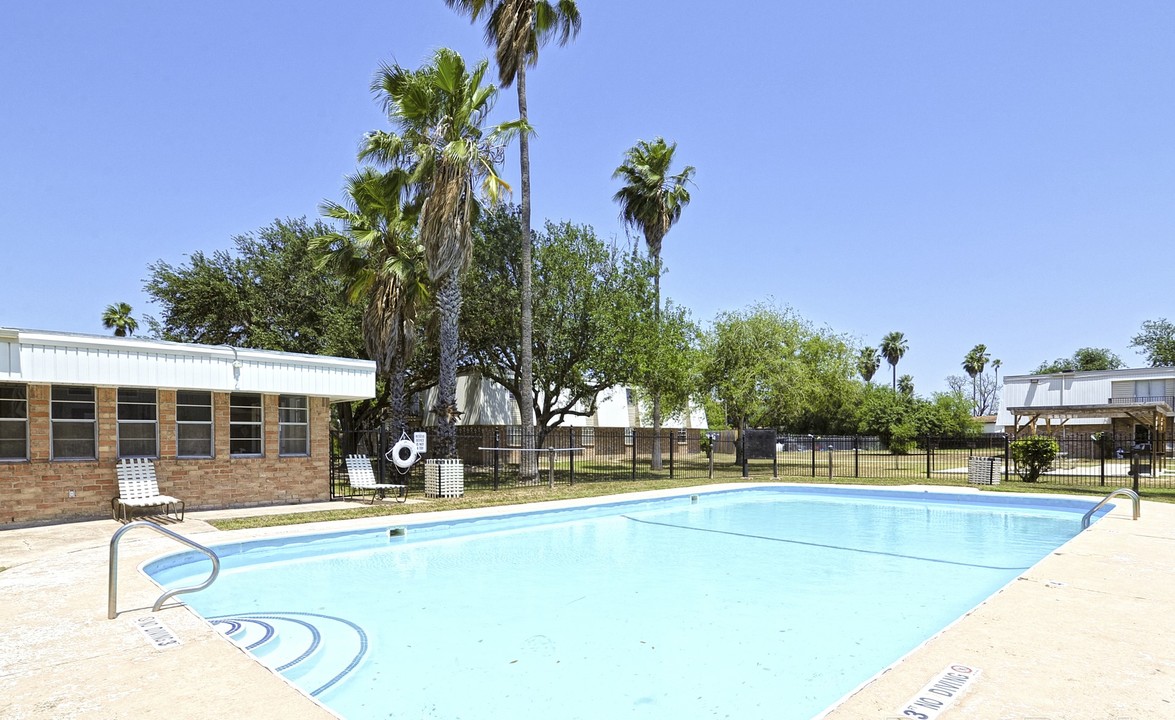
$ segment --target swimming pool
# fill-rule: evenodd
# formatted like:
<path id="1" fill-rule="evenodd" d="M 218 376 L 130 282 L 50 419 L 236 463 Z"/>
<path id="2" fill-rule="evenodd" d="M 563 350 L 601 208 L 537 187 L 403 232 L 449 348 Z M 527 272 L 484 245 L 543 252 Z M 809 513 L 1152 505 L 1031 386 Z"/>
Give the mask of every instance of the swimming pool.
<path id="1" fill-rule="evenodd" d="M 190 606 L 267 665 L 346 718 L 675 718 L 708 716 L 742 718 L 812 718 L 937 632 L 1075 535 L 1092 501 L 968 493 L 938 493 L 789 486 L 707 493 L 456 522 L 415 524 L 399 535 L 384 529 L 218 546 L 223 573 L 210 589 L 184 597 Z M 207 559 L 183 552 L 147 564 L 146 571 L 167 588 L 195 583 L 208 574 Z"/>

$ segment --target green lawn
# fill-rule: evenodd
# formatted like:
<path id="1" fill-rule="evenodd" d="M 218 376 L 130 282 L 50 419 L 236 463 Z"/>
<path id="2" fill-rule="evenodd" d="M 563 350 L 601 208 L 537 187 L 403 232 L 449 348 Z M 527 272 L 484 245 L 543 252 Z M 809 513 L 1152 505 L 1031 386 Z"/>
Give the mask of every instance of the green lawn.
<path id="1" fill-rule="evenodd" d="M 715 479 L 695 478 L 643 478 L 638 471 L 638 481 L 579 482 L 574 485 L 557 484 L 551 489 L 545 484 L 523 487 L 507 487 L 505 482 L 498 491 L 467 489 L 462 498 L 429 499 L 409 504 L 385 502 L 369 507 L 249 517 L 209 522 L 217 529 L 227 530 L 298 524 L 302 523 L 447 510 L 476 508 L 590 497 L 672 488 L 742 481 L 741 474 L 733 467 L 715 470 Z M 827 477 L 785 476 L 781 474 L 779 481 L 827 484 L 892 486 L 914 484 L 944 486 L 967 486 L 966 474 L 941 476 L 937 475 L 931 479 L 903 477 L 835 477 L 831 480 Z M 1106 487 L 1067 484 L 1062 481 L 1026 483 L 1016 479 L 983 490 L 998 492 L 1031 492 L 1077 494 L 1102 497 L 1115 488 L 1129 485 L 1129 478 L 1108 478 Z M 1142 488 L 1142 499 L 1175 503 L 1175 488 Z M 756 462 L 751 481 L 770 481 L 770 466 Z M 924 469 L 925 457 L 918 457 L 922 461 Z"/>

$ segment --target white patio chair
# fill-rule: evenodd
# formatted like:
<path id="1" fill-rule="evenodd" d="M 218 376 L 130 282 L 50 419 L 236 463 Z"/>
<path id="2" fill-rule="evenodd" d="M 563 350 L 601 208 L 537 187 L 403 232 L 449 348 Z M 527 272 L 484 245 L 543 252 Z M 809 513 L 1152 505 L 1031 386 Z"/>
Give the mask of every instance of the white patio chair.
<path id="1" fill-rule="evenodd" d="M 347 468 L 348 479 L 352 488 L 359 491 L 372 491 L 372 497 L 371 504 L 378 496 L 381 500 L 388 490 L 396 490 L 398 498 L 401 502 L 406 501 L 407 486 L 403 484 L 381 483 L 377 482 L 370 459 L 367 455 L 348 455 L 345 460 Z"/>
<path id="2" fill-rule="evenodd" d="M 171 514 L 182 522 L 185 510 L 185 501 L 160 493 L 153 462 L 145 458 L 120 459 L 117 466 L 117 474 L 119 486 L 119 496 L 112 499 L 112 511 L 116 520 L 130 521 L 132 508 L 162 507 L 166 514 Z"/>

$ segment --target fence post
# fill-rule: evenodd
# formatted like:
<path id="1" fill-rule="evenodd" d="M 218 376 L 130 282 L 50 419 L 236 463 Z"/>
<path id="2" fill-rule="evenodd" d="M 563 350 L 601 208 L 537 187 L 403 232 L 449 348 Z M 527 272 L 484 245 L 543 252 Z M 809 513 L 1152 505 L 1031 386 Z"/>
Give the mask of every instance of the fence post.
<path id="1" fill-rule="evenodd" d="M 381 424 L 379 428 L 378 435 L 377 467 L 379 482 L 386 482 L 386 460 L 385 453 L 388 448 L 386 426 Z"/>
<path id="2" fill-rule="evenodd" d="M 496 492 L 499 488 L 499 473 L 500 475 L 499 464 L 500 430 L 495 427 L 493 438 L 493 488 Z"/>
<path id="3" fill-rule="evenodd" d="M 1100 482 L 1101 486 L 1105 487 L 1105 468 L 1106 444 L 1103 437 L 1099 437 L 1098 441 L 1098 445 L 1100 460 Z"/>
<path id="4" fill-rule="evenodd" d="M 1004 447 L 1004 475 L 1003 482 L 1008 482 L 1010 470 L 1010 442 L 1009 437 L 1006 433 L 1003 435 Z"/>
<path id="5" fill-rule="evenodd" d="M 632 458 L 631 478 L 634 482 L 636 479 L 637 455 L 638 434 L 637 428 L 633 427 Z"/>
<path id="6" fill-rule="evenodd" d="M 773 452 L 772 461 L 773 473 L 772 480 L 778 480 L 778 457 L 779 435 L 777 430 L 776 432 L 775 441 L 773 445 Z"/>
<path id="7" fill-rule="evenodd" d="M 854 436 L 854 478 L 859 478 L 859 454 L 860 436 Z"/>
<path id="8" fill-rule="evenodd" d="M 716 433 L 712 433 L 708 431 L 707 436 L 709 439 L 708 466 L 708 478 L 713 480 L 714 462 L 714 455 L 716 451 L 716 446 L 718 434 Z"/>
<path id="9" fill-rule="evenodd" d="M 549 466 L 549 489 L 553 489 L 554 483 L 555 461 L 555 448 L 549 446 L 548 450 Z"/>
<path id="10" fill-rule="evenodd" d="M 926 475 L 927 479 L 931 479 L 932 467 L 932 450 L 930 440 L 930 436 L 925 436 L 926 460 Z"/>
<path id="11" fill-rule="evenodd" d="M 674 479 L 674 467 L 675 449 L 676 441 L 674 437 L 674 431 L 669 431 L 669 475 L 670 479 Z"/>
<path id="12" fill-rule="evenodd" d="M 575 474 L 574 463 L 575 452 L 574 448 L 576 447 L 575 438 L 575 428 L 570 426 L 569 431 L 569 453 L 569 485 L 574 485 Z"/>
<path id="13" fill-rule="evenodd" d="M 811 475 L 814 479 L 816 475 L 816 447 L 818 438 L 809 434 L 811 445 Z"/>

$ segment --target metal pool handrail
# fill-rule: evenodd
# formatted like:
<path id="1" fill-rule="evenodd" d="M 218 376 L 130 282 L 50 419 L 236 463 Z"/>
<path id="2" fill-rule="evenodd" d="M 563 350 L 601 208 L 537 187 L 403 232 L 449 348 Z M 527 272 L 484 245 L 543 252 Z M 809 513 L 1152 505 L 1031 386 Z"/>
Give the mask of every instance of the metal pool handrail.
<path id="1" fill-rule="evenodd" d="M 199 585 L 167 591 L 156 600 L 152 608 L 153 612 L 158 611 L 166 600 L 178 594 L 193 592 L 209 587 L 218 576 L 220 567 L 219 557 L 212 550 L 177 533 L 150 521 L 140 520 L 128 524 L 119 529 L 111 539 L 109 556 L 108 601 L 108 619 L 114 619 L 117 615 L 117 596 L 118 544 L 123 534 L 136 527 L 149 527 L 186 545 L 209 556 L 213 566 L 212 572 L 208 579 Z"/>
<path id="2" fill-rule="evenodd" d="M 1140 516 L 1140 496 L 1130 488 L 1123 487 L 1115 490 L 1110 493 L 1084 515 L 1082 521 L 1082 530 L 1088 529 L 1091 523 L 1092 516 L 1099 509 L 1113 498 L 1122 495 L 1128 497 L 1132 500 L 1133 508 L 1133 519 L 1138 520 Z"/>

